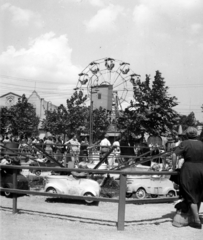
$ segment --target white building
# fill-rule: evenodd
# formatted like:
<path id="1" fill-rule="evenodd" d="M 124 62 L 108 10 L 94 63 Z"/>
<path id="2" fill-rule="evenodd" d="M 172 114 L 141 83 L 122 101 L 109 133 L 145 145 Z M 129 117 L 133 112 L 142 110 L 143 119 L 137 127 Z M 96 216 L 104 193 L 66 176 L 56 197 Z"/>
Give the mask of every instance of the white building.
<path id="1" fill-rule="evenodd" d="M 107 110 L 111 111 L 112 110 L 112 106 L 113 90 L 113 86 L 111 85 L 107 85 L 103 84 L 92 88 L 92 95 L 93 109 L 99 109 L 97 108 L 101 107 Z"/>
<path id="2" fill-rule="evenodd" d="M 28 102 L 32 104 L 36 110 L 36 114 L 40 119 L 41 122 L 45 117 L 45 113 L 46 111 L 50 111 L 57 110 L 58 107 L 53 104 L 49 101 L 45 101 L 45 99 L 40 97 L 38 93 L 34 90 L 30 96 L 28 98 Z"/>
<path id="3" fill-rule="evenodd" d="M 8 108 L 17 103 L 19 98 L 21 98 L 21 96 L 12 92 L 10 92 L 1 96 L 0 97 L 0 107 L 8 107 Z"/>

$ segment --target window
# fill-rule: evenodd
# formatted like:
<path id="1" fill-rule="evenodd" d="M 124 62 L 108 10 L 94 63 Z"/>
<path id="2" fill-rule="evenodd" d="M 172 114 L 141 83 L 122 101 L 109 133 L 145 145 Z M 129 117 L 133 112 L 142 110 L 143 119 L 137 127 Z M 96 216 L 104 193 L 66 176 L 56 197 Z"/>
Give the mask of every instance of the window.
<path id="1" fill-rule="evenodd" d="M 98 99 L 101 99 L 101 93 L 98 93 Z"/>

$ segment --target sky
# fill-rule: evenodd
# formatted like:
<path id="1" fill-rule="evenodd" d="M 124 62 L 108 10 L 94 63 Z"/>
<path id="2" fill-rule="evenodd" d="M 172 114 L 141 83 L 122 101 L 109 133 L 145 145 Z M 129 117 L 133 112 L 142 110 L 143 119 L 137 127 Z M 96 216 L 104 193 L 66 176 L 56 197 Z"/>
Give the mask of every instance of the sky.
<path id="1" fill-rule="evenodd" d="M 102 70 L 105 58 L 112 58 L 121 62 L 129 63 L 130 70 L 141 75 L 141 80 L 145 80 L 145 74 L 150 75 L 152 82 L 157 70 L 161 72 L 166 84 L 169 88 L 168 93 L 172 96 L 176 96 L 179 103 L 175 110 L 181 114 L 187 115 L 193 111 L 197 120 L 203 122 L 203 113 L 201 108 L 203 101 L 203 0 L 94 0 L 0 0 L 0 95 L 12 92 L 21 95 L 25 93 L 27 97 L 36 89 L 40 97 L 56 105 L 65 104 L 72 94 L 79 81 L 79 74 L 89 67 L 91 62 L 100 60 L 100 70 Z M 132 88 L 126 96 L 126 103 L 132 99 Z"/>

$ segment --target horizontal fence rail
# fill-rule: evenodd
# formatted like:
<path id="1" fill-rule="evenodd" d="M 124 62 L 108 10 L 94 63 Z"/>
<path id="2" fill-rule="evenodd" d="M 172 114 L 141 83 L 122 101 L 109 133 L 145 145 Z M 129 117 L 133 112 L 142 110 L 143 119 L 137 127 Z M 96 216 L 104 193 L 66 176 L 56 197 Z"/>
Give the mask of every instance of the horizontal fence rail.
<path id="1" fill-rule="evenodd" d="M 73 172 L 71 171 L 80 172 L 94 173 L 101 174 L 115 174 L 134 175 L 177 175 L 177 172 L 169 171 L 135 171 L 137 172 L 127 171 L 127 169 L 124 173 L 124 171 L 116 170 L 108 170 L 90 169 L 73 168 L 69 168 L 51 167 L 44 167 L 34 166 L 10 165 L 0 165 L 0 169 L 16 169 L 20 170 L 21 169 L 35 169 L 48 170 L 52 171 L 53 170 L 61 172 Z"/>
<path id="2" fill-rule="evenodd" d="M 177 172 L 161 171 L 132 171 L 108 170 L 88 169 L 72 168 L 48 167 L 30 166 L 4 165 L 0 165 L 0 170 L 9 169 L 13 171 L 13 188 L 0 188 L 0 191 L 3 192 L 5 191 L 13 193 L 13 214 L 17 213 L 17 194 L 26 194 L 44 196 L 59 197 L 71 199 L 84 200 L 90 200 L 106 202 L 111 202 L 118 203 L 118 207 L 117 230 L 124 230 L 125 216 L 125 205 L 135 203 L 159 203 L 170 202 L 174 201 L 178 199 L 178 197 L 172 197 L 168 198 L 164 197 L 161 197 L 157 199 L 126 199 L 126 185 L 127 175 L 177 175 Z M 103 175 L 108 174 L 116 174 L 120 175 L 119 180 L 120 180 L 119 195 L 118 199 L 116 198 L 93 197 L 81 196 L 70 195 L 64 194 L 58 194 L 42 192 L 26 190 L 21 190 L 17 189 L 17 172 L 22 169 L 37 170 L 41 170 L 41 171 L 45 170 L 52 171 L 65 172 L 69 173 L 74 171 L 75 172 L 83 172 L 93 174 Z M 63 176 L 65 175 L 60 175 Z"/>

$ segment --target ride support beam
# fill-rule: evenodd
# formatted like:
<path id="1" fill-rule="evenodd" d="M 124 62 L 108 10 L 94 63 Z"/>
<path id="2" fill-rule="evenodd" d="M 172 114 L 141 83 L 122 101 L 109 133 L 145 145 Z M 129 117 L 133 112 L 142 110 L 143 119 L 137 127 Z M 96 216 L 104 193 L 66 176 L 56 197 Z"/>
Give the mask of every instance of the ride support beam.
<path id="1" fill-rule="evenodd" d="M 33 145 L 36 149 L 40 151 L 45 155 L 59 166 L 63 168 L 65 167 L 60 163 L 53 157 L 50 155 L 43 149 L 38 145 L 37 144 L 33 144 Z"/>
<path id="2" fill-rule="evenodd" d="M 102 163 L 106 162 L 105 161 L 108 157 L 113 151 L 115 148 L 115 146 L 111 147 L 110 149 L 103 157 L 99 162 L 93 169 L 98 169 Z"/>

